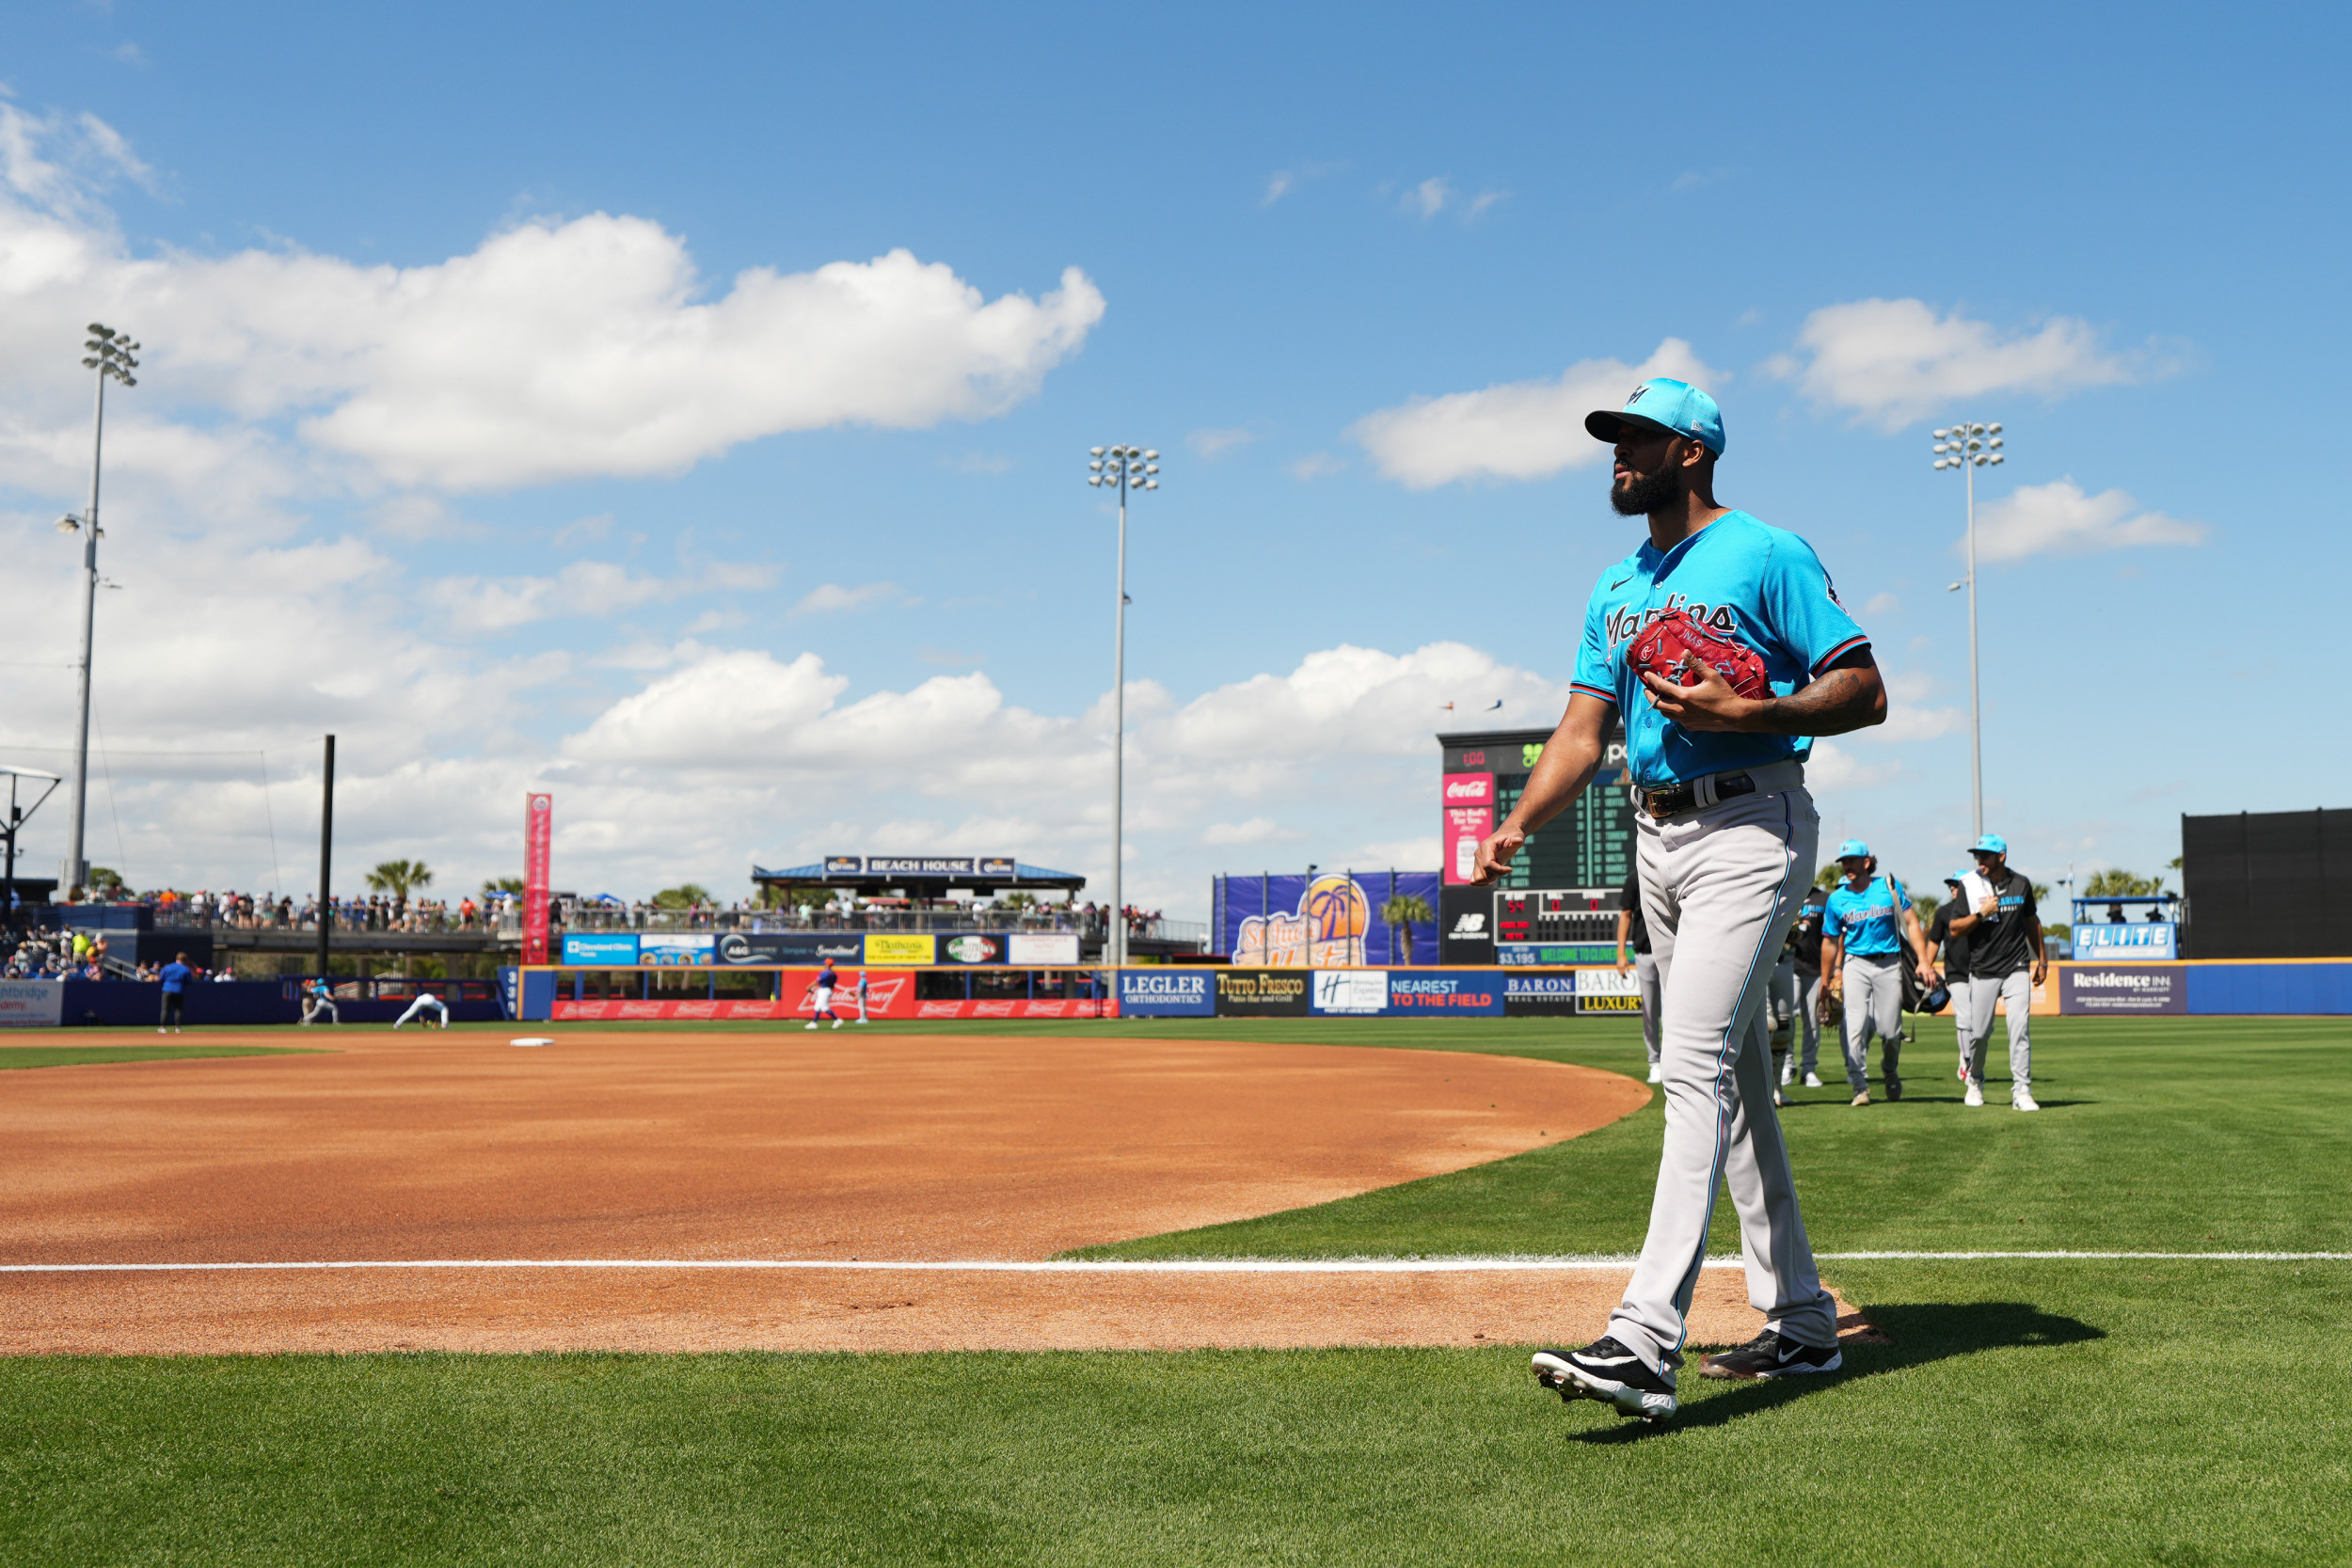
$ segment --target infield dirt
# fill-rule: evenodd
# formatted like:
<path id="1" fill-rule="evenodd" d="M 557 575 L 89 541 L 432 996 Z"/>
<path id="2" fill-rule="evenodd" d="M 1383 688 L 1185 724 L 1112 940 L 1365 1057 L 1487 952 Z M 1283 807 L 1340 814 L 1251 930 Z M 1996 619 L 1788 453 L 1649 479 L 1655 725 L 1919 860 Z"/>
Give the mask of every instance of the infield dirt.
<path id="1" fill-rule="evenodd" d="M 1132 1038 L 558 1031 L 553 1047 L 517 1051 L 501 1034 L 335 1032 L 335 1054 L 50 1068 L 0 1079 L 0 1262 L 32 1263 L 589 1259 L 1040 1259 L 1072 1247 L 1263 1214 L 1484 1163 L 1593 1130 L 1645 1104 L 1649 1090 L 1612 1072 L 1519 1058 L 1351 1047 Z M 1469 1343 L 1592 1337 L 1623 1289 L 1621 1275 L 1171 1275 L 813 1271 L 398 1270 L 0 1275 L 0 1352 L 150 1354 L 339 1350 L 912 1350 Z M 1758 1326 L 1737 1271 L 1708 1271 L 1692 1323 L 1695 1343 L 1743 1339 Z"/>

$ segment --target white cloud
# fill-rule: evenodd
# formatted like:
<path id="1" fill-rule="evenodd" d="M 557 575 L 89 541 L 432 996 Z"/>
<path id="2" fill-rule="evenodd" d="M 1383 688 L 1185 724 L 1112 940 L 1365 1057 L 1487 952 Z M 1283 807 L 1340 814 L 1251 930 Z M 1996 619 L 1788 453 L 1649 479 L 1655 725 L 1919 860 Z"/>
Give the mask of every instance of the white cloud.
<path id="1" fill-rule="evenodd" d="M 1271 207 L 1295 188 L 1296 178 L 1291 171 L 1278 171 L 1269 177 L 1260 203 L 1261 207 Z"/>
<path id="2" fill-rule="evenodd" d="M 1426 220 L 1435 216 L 1448 204 L 1454 194 L 1448 181 L 1440 176 L 1422 181 L 1404 193 L 1400 202 L 1404 210 Z"/>
<path id="3" fill-rule="evenodd" d="M 896 596 L 899 591 L 893 582 L 879 581 L 851 588 L 831 583 L 823 584 L 804 595 L 794 607 L 795 613 L 818 613 L 855 610 Z"/>
<path id="4" fill-rule="evenodd" d="M 1981 508 L 1977 524 L 1979 558 L 1986 562 L 2017 560 L 2040 554 L 2070 555 L 2146 546 L 2201 544 L 2208 531 L 2203 526 L 2141 508 L 2135 499 L 2118 487 L 2089 497 L 2068 477 L 2048 484 L 2024 487 Z"/>
<path id="5" fill-rule="evenodd" d="M 1805 770 L 1807 786 L 1815 790 L 1868 788 L 1891 783 L 1901 777 L 1903 770 L 1899 762 L 1862 764 L 1839 745 L 1825 739 L 1815 739 Z"/>
<path id="6" fill-rule="evenodd" d="M 1295 828 L 1285 828 L 1270 816 L 1256 816 L 1238 823 L 1214 822 L 1202 830 L 1200 842 L 1205 846 L 1225 847 L 1283 842 L 1296 842 L 1307 837 L 1303 832 Z"/>
<path id="7" fill-rule="evenodd" d="M 1198 429 L 1187 436 L 1187 445 L 1205 461 L 1213 461 L 1228 451 L 1255 441 L 1258 437 L 1254 432 L 1245 427 Z"/>
<path id="8" fill-rule="evenodd" d="M 771 566 L 712 563 L 693 577 L 668 578 L 635 574 L 620 564 L 603 562 L 574 562 L 551 577 L 451 578 L 435 584 L 427 601 L 440 606 L 459 630 L 491 634 L 556 616 L 601 617 L 648 603 L 668 601 L 692 594 L 771 587 L 778 573 Z"/>
<path id="9" fill-rule="evenodd" d="M 1892 616 L 1899 606 L 1900 601 L 1894 594 L 1883 592 L 1871 596 L 1862 607 L 1862 614 L 1867 620 Z"/>
<path id="10" fill-rule="evenodd" d="M 1038 300 L 1012 293 L 991 301 L 944 265 L 901 250 L 788 275 L 765 266 L 739 272 L 723 293 L 707 289 L 681 239 L 644 218 L 597 213 L 564 222 L 526 222 L 436 265 L 370 266 L 294 249 L 134 255 L 96 199 L 105 178 L 145 169 L 103 121 L 40 119 L 0 103 L 0 359 L 30 367 L 10 378 L 47 393 L 32 425 L 0 433 L 0 451 L 69 432 L 78 376 L 55 325 L 97 317 L 131 330 L 149 345 L 142 410 L 184 406 L 292 436 L 316 464 L 407 487 L 467 491 L 582 477 L 672 472 L 762 436 L 843 425 L 917 427 L 999 415 L 1035 392 L 1046 372 L 1077 351 L 1105 309 L 1099 290 L 1074 267 Z M 0 477 L 23 477 L 22 463 L 4 463 Z"/>
<path id="11" fill-rule="evenodd" d="M 1956 310 L 1943 316 L 1918 298 L 1869 299 L 1823 308 L 1809 315 L 1797 336 L 1800 356 L 1783 356 L 1772 362 L 1772 372 L 1793 380 L 1818 404 L 1852 411 L 1857 420 L 1891 431 L 1945 411 L 1956 401 L 2011 391 L 2054 398 L 2083 388 L 2119 384 L 2169 372 L 2170 365 L 2148 356 L 2119 356 L 2104 349 L 2092 325 L 2077 318 L 2053 317 L 2031 332 L 2004 334 L 1988 323 L 1965 318 Z"/>
<path id="12" fill-rule="evenodd" d="M 1343 471 L 1346 466 L 1345 462 L 1326 451 L 1316 451 L 1297 459 L 1287 466 L 1289 471 L 1294 477 L 1303 481 L 1312 481 L 1332 476 Z"/>
<path id="13" fill-rule="evenodd" d="M 1488 190 L 1481 192 L 1471 198 L 1464 212 L 1464 221 L 1471 220 L 1509 198 L 1511 192 L 1497 190 Z"/>
<path id="14" fill-rule="evenodd" d="M 1872 740 L 1896 743 L 1931 739 L 1965 729 L 1966 712 L 1959 707 L 1929 705 L 1936 685 L 1932 677 L 1923 673 L 1892 672 L 1882 667 L 1882 676 L 1888 698 L 1888 713 L 1884 723 L 1857 733 Z"/>
<path id="15" fill-rule="evenodd" d="M 1582 420 L 1593 409 L 1620 407 L 1636 384 L 1662 375 L 1714 388 L 1730 379 L 1701 362 L 1685 341 L 1670 337 L 1640 366 L 1611 358 L 1581 360 L 1553 380 L 1511 383 L 1412 402 L 1363 417 L 1348 434 L 1368 451 L 1381 475 L 1416 490 L 1468 480 L 1534 480 L 1607 461 L 1611 449 L 1586 433 Z"/>

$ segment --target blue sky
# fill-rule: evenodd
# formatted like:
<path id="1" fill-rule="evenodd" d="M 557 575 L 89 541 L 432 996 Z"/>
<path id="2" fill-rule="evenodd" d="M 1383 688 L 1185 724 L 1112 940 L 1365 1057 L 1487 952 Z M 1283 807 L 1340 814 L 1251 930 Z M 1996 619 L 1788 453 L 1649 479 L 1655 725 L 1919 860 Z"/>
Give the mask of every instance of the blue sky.
<path id="1" fill-rule="evenodd" d="M 455 888 L 514 868 L 521 791 L 557 791 L 559 881 L 635 894 L 687 877 L 739 894 L 745 866 L 850 850 L 1005 852 L 1104 872 L 1111 524 L 1081 477 L 1088 445 L 1134 438 L 1162 451 L 1165 486 L 1133 514 L 1129 881 L 1145 901 L 1198 916 L 1214 869 L 1436 862 L 1434 730 L 1500 697 L 1513 724 L 1554 718 L 1591 578 L 1639 537 L 1606 510 L 1600 454 L 1558 440 L 1563 410 L 1648 368 L 1702 368 L 1727 414 L 1723 498 L 1816 543 L 1896 683 L 1897 720 L 1816 767 L 1827 831 L 1869 836 L 1915 879 L 1939 871 L 1968 836 L 1959 482 L 1929 469 L 1929 428 L 1961 416 L 2003 420 L 2013 458 L 1981 486 L 1988 812 L 2036 877 L 2170 859 L 2180 813 L 2326 805 L 2343 732 L 2290 691 L 2265 626 L 2312 625 L 2267 575 L 2341 576 L 2346 546 L 2304 470 L 2343 423 L 2341 13 L 2255 7 L 2215 14 L 1729 8 L 1583 17 L 1550 8 L 863 8 L 411 7 L 393 13 L 70 4 L 21 7 L 4 65 L 8 208 L 0 223 L 0 511 L 24 650 L 2 759 L 55 768 L 70 718 L 72 549 L 47 528 L 87 483 L 78 326 L 97 315 L 145 339 L 148 367 L 109 434 L 108 553 L 96 686 L 109 776 L 92 797 L 91 857 L 148 882 L 307 889 L 316 734 L 342 736 L 348 855 L 421 855 Z M 57 856 L 56 805 L 30 839 L 35 860 Z"/>

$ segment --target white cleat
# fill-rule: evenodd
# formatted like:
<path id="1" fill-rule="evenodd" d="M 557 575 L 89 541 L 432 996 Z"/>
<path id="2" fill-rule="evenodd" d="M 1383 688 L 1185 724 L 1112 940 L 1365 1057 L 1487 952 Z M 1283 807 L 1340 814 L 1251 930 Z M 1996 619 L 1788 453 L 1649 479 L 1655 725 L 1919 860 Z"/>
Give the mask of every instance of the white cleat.
<path id="1" fill-rule="evenodd" d="M 1864 1089 L 1856 1093 L 1850 1103 L 1855 1107 L 1867 1107 L 1871 1102 L 1867 1090 Z"/>
<path id="2" fill-rule="evenodd" d="M 1963 1101 L 1964 1105 L 1971 1107 L 1980 1107 L 1985 1103 L 1981 1086 L 1977 1081 L 1968 1079 Z"/>
<path id="3" fill-rule="evenodd" d="M 1824 1086 L 1823 1083 L 1817 1072 L 1807 1071 L 1804 1076 L 1804 1085 L 1808 1088 L 1820 1088 Z"/>
<path id="4" fill-rule="evenodd" d="M 1662 1068 L 1660 1064 L 1652 1063 L 1648 1069 L 1647 1082 L 1652 1085 L 1662 1084 Z"/>
<path id="5" fill-rule="evenodd" d="M 2026 1112 L 2037 1111 L 2041 1108 L 2028 1090 L 2019 1089 L 2013 1092 L 2012 1104 L 2014 1109 Z"/>
<path id="6" fill-rule="evenodd" d="M 815 1031 L 820 1026 L 813 1021 L 806 1024 L 805 1028 L 810 1031 Z"/>
<path id="7" fill-rule="evenodd" d="M 836 1030 L 843 1026 L 843 1021 L 836 1018 L 833 1022 L 832 1027 Z"/>

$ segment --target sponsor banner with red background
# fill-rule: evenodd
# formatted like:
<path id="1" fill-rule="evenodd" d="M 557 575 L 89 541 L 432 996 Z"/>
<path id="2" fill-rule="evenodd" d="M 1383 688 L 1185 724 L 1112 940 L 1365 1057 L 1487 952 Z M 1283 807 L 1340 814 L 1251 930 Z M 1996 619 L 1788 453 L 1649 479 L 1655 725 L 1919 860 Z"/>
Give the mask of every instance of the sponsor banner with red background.
<path id="1" fill-rule="evenodd" d="M 1448 887 L 1472 883 L 1478 846 L 1494 832 L 1496 795 L 1495 775 L 1488 773 L 1453 773 L 1444 775 L 1443 840 L 1443 881 Z"/>
<path id="2" fill-rule="evenodd" d="M 537 965 L 548 962 L 551 837 L 551 795 L 532 792 L 527 796 L 521 962 L 526 965 Z"/>
<path id="3" fill-rule="evenodd" d="M 572 1000 L 559 997 L 550 1015 L 554 1021 L 806 1020 L 814 1015 L 814 969 L 782 970 L 782 999 L 709 998 L 686 996 Z M 1057 999 L 916 1000 L 914 975 L 905 971 L 871 971 L 866 1016 L 877 1019 L 1032 1019 L 1117 1017 L 1117 1004 L 1111 1000 Z M 838 969 L 833 1011 L 847 1020 L 859 1017 L 855 970 Z"/>

